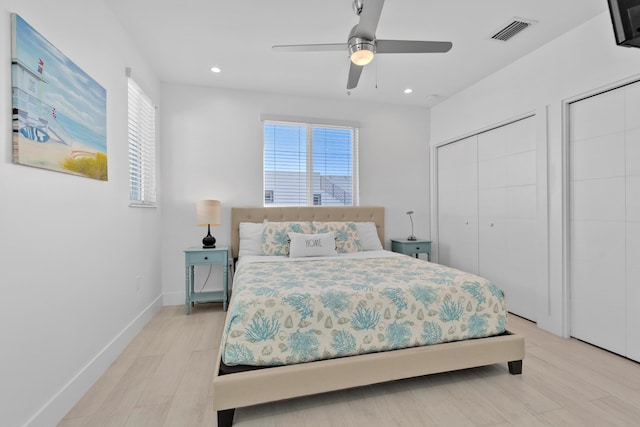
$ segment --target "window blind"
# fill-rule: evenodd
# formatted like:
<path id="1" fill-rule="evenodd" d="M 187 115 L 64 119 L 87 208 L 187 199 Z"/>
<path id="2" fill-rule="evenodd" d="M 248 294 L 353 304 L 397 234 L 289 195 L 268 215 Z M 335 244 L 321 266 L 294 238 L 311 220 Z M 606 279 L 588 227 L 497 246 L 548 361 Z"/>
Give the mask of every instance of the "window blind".
<path id="1" fill-rule="evenodd" d="M 359 204 L 358 183 L 358 128 L 347 126 L 332 126 L 307 123 L 294 123 L 265 121 L 263 126 L 264 130 L 264 206 L 347 206 Z"/>
<path id="2" fill-rule="evenodd" d="M 129 161 L 130 205 L 135 206 L 156 206 L 155 149 L 155 108 L 150 99 L 135 82 L 132 78 L 128 78 L 128 127 Z"/>

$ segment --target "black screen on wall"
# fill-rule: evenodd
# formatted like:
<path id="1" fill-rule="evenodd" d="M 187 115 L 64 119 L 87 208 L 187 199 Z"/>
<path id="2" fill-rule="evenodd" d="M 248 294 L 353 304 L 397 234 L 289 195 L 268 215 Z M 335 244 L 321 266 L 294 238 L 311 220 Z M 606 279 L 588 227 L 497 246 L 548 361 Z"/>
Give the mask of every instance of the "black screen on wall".
<path id="1" fill-rule="evenodd" d="M 640 47 L 640 0 L 609 0 L 609 7 L 615 34 L 617 44 L 628 47 Z"/>

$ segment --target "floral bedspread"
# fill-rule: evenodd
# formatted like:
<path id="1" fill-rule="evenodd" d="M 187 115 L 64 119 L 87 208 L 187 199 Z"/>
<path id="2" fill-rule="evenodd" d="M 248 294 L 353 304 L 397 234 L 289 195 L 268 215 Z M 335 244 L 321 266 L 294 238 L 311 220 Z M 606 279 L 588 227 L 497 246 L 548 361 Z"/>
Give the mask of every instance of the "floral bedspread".
<path id="1" fill-rule="evenodd" d="M 293 262 L 266 262 L 242 264 L 235 275 L 231 300 L 222 340 L 222 360 L 227 365 L 274 366 L 331 358 L 496 335 L 506 331 L 506 303 L 502 290 L 481 277 L 407 256 L 393 256 L 382 258 L 348 259 L 339 258 L 308 260 Z"/>

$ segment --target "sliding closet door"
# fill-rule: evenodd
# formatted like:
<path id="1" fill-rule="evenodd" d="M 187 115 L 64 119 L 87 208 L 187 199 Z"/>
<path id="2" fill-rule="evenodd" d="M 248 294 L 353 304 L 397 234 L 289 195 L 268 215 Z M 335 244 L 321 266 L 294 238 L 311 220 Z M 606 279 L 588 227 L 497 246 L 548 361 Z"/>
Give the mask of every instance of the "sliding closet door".
<path id="1" fill-rule="evenodd" d="M 531 117 L 482 133 L 478 135 L 478 144 L 479 266 L 479 274 L 489 279 L 505 291 L 509 311 L 531 320 L 536 320 L 536 213 L 536 146 L 535 117 Z"/>
<path id="2" fill-rule="evenodd" d="M 438 210 L 438 262 L 465 271 L 478 274 L 478 226 L 477 207 L 478 203 L 477 186 L 477 137 L 473 136 L 438 148 L 437 156 Z"/>
<path id="3" fill-rule="evenodd" d="M 625 110 L 625 89 L 619 89 L 570 104 L 569 158 L 570 194 L 569 206 L 570 212 L 570 279 L 571 335 L 620 354 L 626 354 L 626 317 L 628 297 L 626 293 L 627 256 L 626 245 L 626 211 Z M 640 258 L 630 261 L 637 264 Z"/>
<path id="4" fill-rule="evenodd" d="M 536 321 L 537 281 L 536 257 L 537 203 L 536 178 L 537 168 L 535 118 L 532 116 L 438 148 L 437 154 L 438 240 L 438 263 L 450 266 L 486 277 L 505 291 L 509 311 L 532 320 Z"/>

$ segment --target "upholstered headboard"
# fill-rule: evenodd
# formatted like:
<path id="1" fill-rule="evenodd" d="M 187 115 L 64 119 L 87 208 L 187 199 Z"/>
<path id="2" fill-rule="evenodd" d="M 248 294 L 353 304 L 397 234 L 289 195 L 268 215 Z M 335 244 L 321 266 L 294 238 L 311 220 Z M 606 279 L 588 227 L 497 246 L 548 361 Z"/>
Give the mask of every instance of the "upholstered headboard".
<path id="1" fill-rule="evenodd" d="M 231 248 L 233 257 L 237 257 L 239 246 L 239 223 L 244 222 L 262 223 L 264 219 L 275 222 L 284 221 L 340 221 L 363 222 L 374 222 L 381 242 L 384 247 L 384 207 L 348 206 L 350 207 L 231 207 Z"/>

